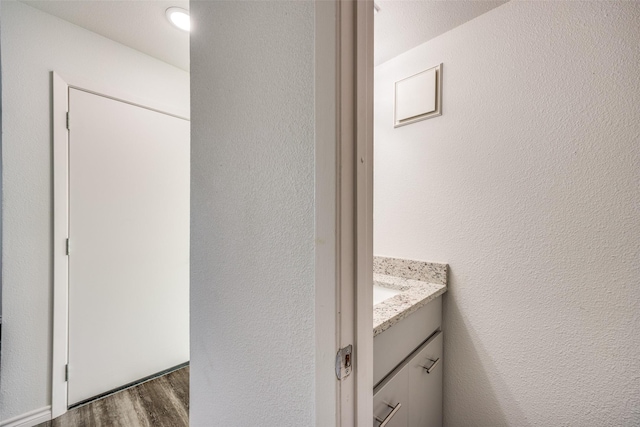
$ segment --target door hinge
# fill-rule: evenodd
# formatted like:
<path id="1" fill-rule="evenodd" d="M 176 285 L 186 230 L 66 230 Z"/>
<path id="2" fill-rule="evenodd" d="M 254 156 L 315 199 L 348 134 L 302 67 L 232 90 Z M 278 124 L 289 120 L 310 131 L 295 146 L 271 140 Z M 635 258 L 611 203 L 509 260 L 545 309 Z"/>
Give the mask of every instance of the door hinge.
<path id="1" fill-rule="evenodd" d="M 70 129 L 70 115 L 68 111 L 66 114 L 66 126 L 69 131 Z"/>
<path id="2" fill-rule="evenodd" d="M 69 377 L 69 366 L 67 363 L 65 366 L 65 381 L 68 381 Z"/>
<path id="3" fill-rule="evenodd" d="M 352 346 L 351 344 L 343 348 L 339 349 L 336 355 L 335 366 L 335 371 L 337 379 L 341 380 L 349 376 L 352 370 L 353 366 L 353 361 Z"/>
<path id="4" fill-rule="evenodd" d="M 70 253 L 70 240 L 68 237 L 66 240 L 66 255 L 69 255 Z"/>

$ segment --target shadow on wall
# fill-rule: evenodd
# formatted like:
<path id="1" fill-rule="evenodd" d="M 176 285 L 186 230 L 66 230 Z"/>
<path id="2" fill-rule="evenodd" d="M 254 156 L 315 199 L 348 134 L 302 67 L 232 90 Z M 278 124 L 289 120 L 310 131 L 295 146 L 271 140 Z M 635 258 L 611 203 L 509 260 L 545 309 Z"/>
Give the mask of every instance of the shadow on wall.
<path id="1" fill-rule="evenodd" d="M 444 395 L 448 396 L 455 389 L 457 393 L 456 398 L 447 397 L 444 402 L 456 402 L 455 408 L 444 406 L 444 425 L 453 426 L 473 425 L 479 427 L 489 427 L 512 426 L 527 427 L 531 425 L 527 420 L 524 413 L 503 379 L 498 368 L 492 362 L 491 353 L 480 344 L 481 340 L 465 319 L 455 300 L 456 275 L 450 269 L 449 274 L 448 291 L 443 296 L 444 361 Z M 448 352 L 452 348 L 457 348 L 457 352 Z M 455 330 L 455 334 L 447 333 Z M 466 349 L 462 353 L 459 349 Z"/>

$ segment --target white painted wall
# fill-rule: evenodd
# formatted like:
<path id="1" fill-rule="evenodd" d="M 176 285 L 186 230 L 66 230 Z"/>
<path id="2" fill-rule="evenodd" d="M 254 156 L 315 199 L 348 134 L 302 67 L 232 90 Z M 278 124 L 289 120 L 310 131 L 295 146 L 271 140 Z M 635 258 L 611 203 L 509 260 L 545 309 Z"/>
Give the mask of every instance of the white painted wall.
<path id="1" fill-rule="evenodd" d="M 516 2 L 512 1 L 376 68 L 375 143 L 375 255 L 448 262 L 451 267 L 450 288 L 444 299 L 445 365 L 445 420 L 447 426 L 628 426 L 640 423 L 640 183 L 640 2 Z M 393 82 L 439 63 L 444 62 L 443 116 L 393 129 Z"/>
<path id="2" fill-rule="evenodd" d="M 65 76 L 77 77 L 100 86 L 112 86 L 137 98 L 173 106 L 187 112 L 189 108 L 189 74 L 183 71 L 100 36 L 17 2 L 2 1 L 2 68 L 4 208 L 3 265 L 3 301 L 2 356 L 0 388 L 0 421 L 50 405 L 52 288 L 52 191 L 50 105 L 50 71 L 54 70 Z"/>
<path id="3" fill-rule="evenodd" d="M 2 130 L 2 105 L 1 101 L 2 97 L 2 73 L 0 73 L 0 201 L 2 198 Z M 1 257 L 2 249 L 2 206 L 0 206 L 0 272 L 2 271 L 2 255 Z M 1 56 L 2 48 L 2 41 L 1 43 L 2 35 L 1 27 L 2 19 L 2 6 L 0 2 L 0 70 L 2 66 Z M 2 278 L 0 273 L 0 324 L 1 324 L 2 314 Z M 0 347 L 0 365 L 1 363 L 1 345 Z M 1 340 L 1 330 L 0 332 L 0 342 Z"/>
<path id="4" fill-rule="evenodd" d="M 312 1 L 289 2 L 265 2 L 192 2 L 191 9 L 194 30 L 191 39 L 192 115 L 191 354 L 191 386 L 190 421 L 192 426 L 209 426 L 214 418 L 219 425 L 240 426 L 314 426 L 315 373 L 314 302 L 314 5 Z"/>

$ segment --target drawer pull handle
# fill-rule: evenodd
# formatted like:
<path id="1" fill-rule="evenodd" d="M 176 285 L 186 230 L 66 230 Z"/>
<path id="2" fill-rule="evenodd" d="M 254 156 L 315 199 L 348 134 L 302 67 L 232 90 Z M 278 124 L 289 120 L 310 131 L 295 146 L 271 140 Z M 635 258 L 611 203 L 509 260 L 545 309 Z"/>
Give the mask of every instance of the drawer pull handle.
<path id="1" fill-rule="evenodd" d="M 420 365 L 422 367 L 426 370 L 427 374 L 430 374 L 433 369 L 439 364 L 440 360 L 440 358 L 435 359 L 437 360 L 427 359 L 433 363 L 428 367 Z"/>
<path id="2" fill-rule="evenodd" d="M 387 424 L 398 411 L 401 407 L 401 403 L 399 401 L 398 403 L 395 407 L 389 404 L 387 404 L 388 407 L 392 409 L 392 410 L 384 419 L 380 419 L 380 418 L 376 416 L 375 419 L 380 423 L 379 427 L 385 427 Z"/>

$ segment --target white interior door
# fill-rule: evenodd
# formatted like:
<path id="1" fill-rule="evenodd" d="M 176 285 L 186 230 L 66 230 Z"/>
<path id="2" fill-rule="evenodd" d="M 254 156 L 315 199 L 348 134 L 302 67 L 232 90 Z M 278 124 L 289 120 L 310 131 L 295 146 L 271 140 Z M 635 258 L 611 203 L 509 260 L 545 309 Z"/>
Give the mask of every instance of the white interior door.
<path id="1" fill-rule="evenodd" d="M 69 358 L 68 404 L 72 405 L 188 361 L 189 357 L 189 223 L 190 150 L 189 121 L 102 96 L 69 88 L 70 129 L 69 134 Z"/>

